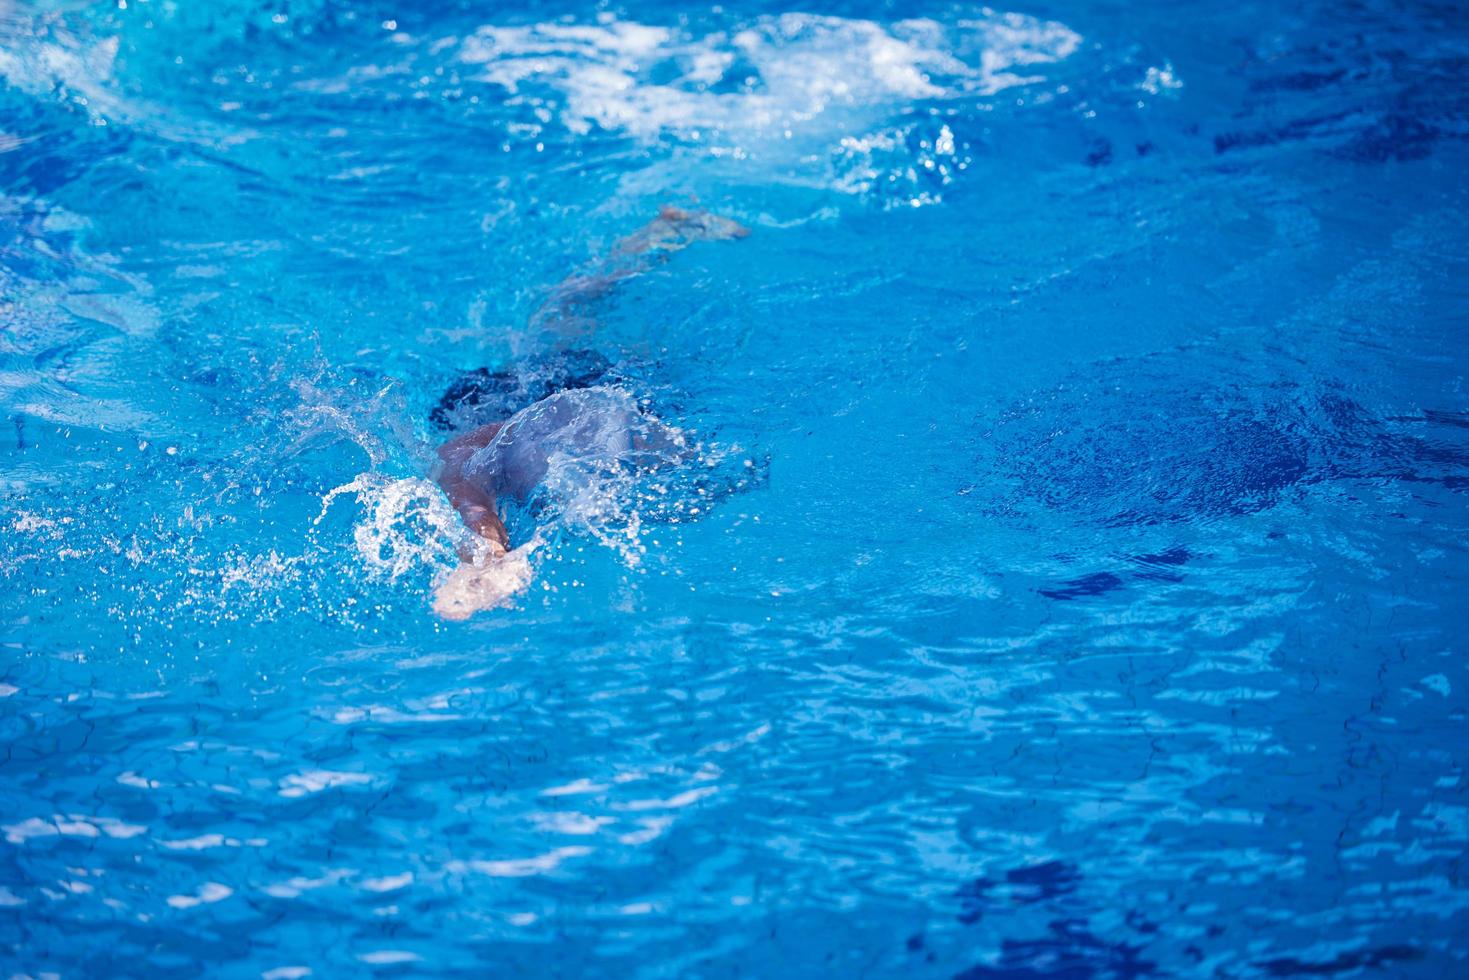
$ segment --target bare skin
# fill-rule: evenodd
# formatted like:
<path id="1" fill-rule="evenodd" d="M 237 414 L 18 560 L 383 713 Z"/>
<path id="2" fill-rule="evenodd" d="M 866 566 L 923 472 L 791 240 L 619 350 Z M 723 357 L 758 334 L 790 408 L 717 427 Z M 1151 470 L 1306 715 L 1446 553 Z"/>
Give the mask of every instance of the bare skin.
<path id="1" fill-rule="evenodd" d="M 502 554 L 510 549 L 508 534 L 497 512 L 495 498 L 478 482 L 466 479 L 463 468 L 473 454 L 490 443 L 503 426 L 501 421 L 477 428 L 449 440 L 439 447 L 437 451 L 441 461 L 437 481 L 460 515 L 468 529 L 499 549 Z"/>
<path id="2" fill-rule="evenodd" d="M 445 619 L 463 619 L 502 600 L 509 592 L 524 586 L 525 567 L 497 567 L 528 546 L 513 550 L 495 498 L 487 486 L 497 482 L 492 474 L 475 479 L 466 478 L 465 467 L 476 452 L 490 444 L 508 420 L 502 420 L 462 433 L 439 446 L 436 479 L 470 531 L 488 546 L 461 554 L 461 564 L 436 589 L 434 610 Z M 655 263 L 697 241 L 738 239 L 748 236 L 748 229 L 727 218 L 665 206 L 651 223 L 616 243 L 610 256 L 590 272 L 571 276 L 558 285 L 532 318 L 532 325 L 549 327 L 562 334 L 591 321 L 580 310 L 614 290 L 618 284 L 651 269 Z"/>

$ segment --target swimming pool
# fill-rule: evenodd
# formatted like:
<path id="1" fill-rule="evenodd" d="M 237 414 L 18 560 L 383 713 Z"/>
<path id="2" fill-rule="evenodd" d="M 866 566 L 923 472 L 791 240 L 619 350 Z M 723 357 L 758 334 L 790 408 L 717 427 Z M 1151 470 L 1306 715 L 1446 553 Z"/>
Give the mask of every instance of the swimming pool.
<path id="1" fill-rule="evenodd" d="M 1457 975 L 1469 950 L 1466 621 L 1469 17 L 1453 3 L 1038 3 L 1002 10 L 957 3 L 493 4 L 114 0 L 0 5 L 0 393 L 7 422 L 0 499 L 0 959 L 8 976 L 498 975 L 1035 977 Z M 668 204 L 706 210 L 750 228 L 748 238 L 692 246 L 618 284 L 575 343 L 609 365 L 596 384 L 685 435 L 691 451 L 660 471 L 575 470 L 556 498 L 506 513 L 516 542 L 541 534 L 524 588 L 505 606 L 453 623 L 432 614 L 432 588 L 456 561 L 456 518 L 430 479 L 439 399 L 458 379 L 567 356 L 535 316 L 558 282 L 596 262 Z"/>

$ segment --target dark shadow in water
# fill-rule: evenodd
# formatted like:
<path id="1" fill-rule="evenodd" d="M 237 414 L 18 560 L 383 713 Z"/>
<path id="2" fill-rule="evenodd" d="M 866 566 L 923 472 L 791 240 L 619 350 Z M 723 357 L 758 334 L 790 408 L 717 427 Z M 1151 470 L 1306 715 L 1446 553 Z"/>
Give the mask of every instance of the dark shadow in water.
<path id="1" fill-rule="evenodd" d="M 1282 957 L 1255 964 L 1273 976 L 1326 976 L 1365 968 L 1372 969 L 1393 962 L 1418 960 L 1422 958 L 1422 950 L 1406 945 L 1393 945 L 1371 950 L 1339 954 L 1329 961 L 1305 961 L 1292 957 Z"/>
<path id="2" fill-rule="evenodd" d="M 1174 546 L 1161 552 L 1129 556 L 1127 560 L 1139 567 L 1129 573 L 1133 579 L 1148 582 L 1178 583 L 1184 581 L 1184 576 L 1176 570 L 1195 557 L 1186 549 L 1180 546 Z M 1124 578 L 1111 572 L 1097 572 L 1066 581 L 1054 587 L 1038 589 L 1039 594 L 1055 600 L 1067 601 L 1099 596 L 1125 587 Z"/>
<path id="3" fill-rule="evenodd" d="M 982 876 L 958 889 L 956 895 L 960 900 L 960 913 L 957 918 L 962 923 L 971 924 L 981 918 L 986 907 L 1000 904 L 1029 905 L 1051 900 L 1074 893 L 1083 878 L 1077 866 L 1068 862 L 1054 860 L 1007 871 L 1002 881 Z"/>
<path id="4" fill-rule="evenodd" d="M 1185 547 L 1175 545 L 1159 553 L 1135 555 L 1130 560 L 1140 565 L 1152 567 L 1174 567 L 1184 565 L 1194 557 Z"/>
<path id="5" fill-rule="evenodd" d="M 1361 112 L 1349 112 L 1294 120 L 1276 129 L 1244 133 L 1228 133 L 1215 136 L 1215 152 L 1221 154 L 1236 150 L 1317 138 L 1337 140 L 1337 144 L 1331 151 L 1332 155 L 1360 163 L 1380 163 L 1423 159 L 1430 155 L 1436 143 L 1447 134 L 1439 128 L 1412 116 L 1396 113 L 1389 113 L 1365 125 L 1360 122 Z"/>
<path id="6" fill-rule="evenodd" d="M 1121 980 L 1156 975 L 1155 963 L 1141 958 L 1142 947 L 1124 943 L 1110 943 L 1094 935 L 1081 920 L 1065 919 L 1051 922 L 1046 937 L 1030 940 L 1005 940 L 1002 944 L 1000 957 L 994 965 L 975 965 L 955 975 L 955 980 L 1111 980 Z"/>
<path id="7" fill-rule="evenodd" d="M 1241 124 L 1214 137 L 1214 150 L 1219 154 L 1299 142 L 1353 163 L 1378 164 L 1427 158 L 1441 141 L 1469 138 L 1464 122 L 1469 116 L 1469 95 L 1450 80 L 1462 78 L 1467 53 L 1462 44 L 1447 43 L 1437 48 L 1383 48 L 1380 33 L 1365 28 L 1331 40 L 1261 57 L 1240 67 L 1251 78 Z M 1385 32 L 1424 31 L 1448 38 L 1462 37 L 1462 10 L 1435 10 L 1432 5 L 1418 4 L 1393 16 L 1394 23 L 1382 25 Z"/>
<path id="8" fill-rule="evenodd" d="M 1093 168 L 1106 165 L 1113 160 L 1113 148 L 1110 141 L 1104 138 L 1094 141 L 1087 154 L 1086 161 L 1088 166 Z"/>
<path id="9" fill-rule="evenodd" d="M 1188 371 L 1153 358 L 1099 364 L 1074 384 L 1028 395 L 981 434 L 979 470 L 1001 474 L 986 510 L 1006 520 L 1049 522 L 1036 508 L 1094 527 L 1126 529 L 1185 524 L 1197 526 L 1260 513 L 1332 486 L 1331 493 L 1353 499 L 1388 484 L 1435 486 L 1453 493 L 1469 493 L 1469 412 L 1431 408 L 1415 414 L 1377 415 L 1342 393 L 1339 385 L 1283 381 L 1187 384 Z M 1114 565 L 1038 587 L 1037 594 L 1055 601 L 1087 601 L 1133 586 L 1178 584 L 1195 556 L 1179 544 L 1161 551 L 1127 556 Z M 961 492 L 973 497 L 981 484 L 971 484 Z"/>
<path id="10" fill-rule="evenodd" d="M 1298 423 L 1276 407 L 1253 412 L 1240 408 L 1214 408 L 1196 395 L 1186 396 L 1181 406 L 1161 397 L 1139 406 L 1119 406 L 1116 414 L 1106 415 L 1082 393 L 1077 404 L 1068 404 L 1065 392 L 1053 402 L 1054 414 L 1032 426 L 1013 416 L 1002 421 L 995 434 L 1011 464 L 1022 495 L 1059 510 L 1092 511 L 1091 520 L 1106 527 L 1138 526 L 1258 512 L 1276 504 L 1286 492 L 1312 475 L 1311 445 Z"/>
<path id="11" fill-rule="evenodd" d="M 1132 572 L 1134 577 L 1141 580 L 1171 583 L 1183 582 L 1184 576 L 1176 570 L 1192 559 L 1193 555 L 1186 549 L 1180 546 L 1174 546 L 1162 552 L 1131 556 L 1130 561 L 1140 566 L 1140 570 Z"/>
<path id="12" fill-rule="evenodd" d="M 983 442 L 1011 478 L 1011 491 L 993 506 L 998 513 L 1016 515 L 1032 502 L 1101 527 L 1139 527 L 1243 516 L 1267 510 L 1325 480 L 1435 484 L 1461 493 L 1469 484 L 1469 420 L 1463 413 L 1434 410 L 1410 417 L 1379 418 L 1333 389 L 1289 384 L 1177 389 L 1177 384 L 1140 369 L 1126 390 L 1093 383 L 1036 394 L 1000 417 Z M 1111 571 L 1089 575 L 1045 592 L 1058 599 L 1094 595 Z M 1190 557 L 1183 550 L 1135 559 L 1152 576 L 1184 563 Z"/>
<path id="13" fill-rule="evenodd" d="M 1051 588 L 1038 589 L 1039 594 L 1057 600 L 1067 601 L 1090 597 L 1100 596 L 1124 587 L 1123 580 L 1118 576 L 1109 572 L 1098 572 L 1067 581 Z"/>

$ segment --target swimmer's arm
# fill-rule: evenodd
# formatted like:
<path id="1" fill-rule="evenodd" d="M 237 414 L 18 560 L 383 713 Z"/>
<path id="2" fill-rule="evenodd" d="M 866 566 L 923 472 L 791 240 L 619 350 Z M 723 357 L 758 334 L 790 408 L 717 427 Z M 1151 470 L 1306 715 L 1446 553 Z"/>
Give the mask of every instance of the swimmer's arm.
<path id="1" fill-rule="evenodd" d="M 464 467 L 476 451 L 489 444 L 501 427 L 502 423 L 494 423 L 473 430 L 448 441 L 437 449 L 441 462 L 437 476 L 438 483 L 462 518 L 467 528 L 504 552 L 509 550 L 508 532 L 497 512 L 495 498 L 479 482 L 465 478 Z"/>
<path id="2" fill-rule="evenodd" d="M 476 549 L 461 550 L 461 563 L 436 581 L 432 609 L 445 620 L 463 620 L 476 613 L 502 604 L 529 584 L 531 572 L 526 556 L 536 546 L 533 541 L 511 552 L 505 528 L 495 508 L 495 498 L 480 481 L 467 479 L 464 470 L 474 453 L 489 444 L 501 428 L 501 424 L 492 424 L 470 431 L 443 444 L 438 451 L 441 462 L 437 476 L 438 481 L 469 529 L 484 539 L 488 546 L 487 552 Z"/>

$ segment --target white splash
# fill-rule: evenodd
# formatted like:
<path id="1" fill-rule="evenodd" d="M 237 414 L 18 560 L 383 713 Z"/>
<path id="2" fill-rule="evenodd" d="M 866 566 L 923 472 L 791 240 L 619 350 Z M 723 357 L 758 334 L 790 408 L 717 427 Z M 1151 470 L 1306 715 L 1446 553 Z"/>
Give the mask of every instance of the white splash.
<path id="1" fill-rule="evenodd" d="M 671 134 L 691 139 L 772 137 L 788 140 L 821 116 L 848 117 L 855 110 L 890 110 L 917 101 L 995 94 L 1003 89 L 1044 80 L 1037 67 L 1066 59 L 1080 47 L 1081 37 L 1061 23 L 981 8 L 974 17 L 946 24 L 924 18 L 891 23 L 800 13 L 761 17 L 744 27 L 700 35 L 623 21 L 605 13 L 596 24 L 550 23 L 518 27 L 484 26 L 460 45 L 460 60 L 482 66 L 482 78 L 558 112 L 562 123 L 573 132 L 586 133 L 595 126 L 653 140 Z"/>
<path id="2" fill-rule="evenodd" d="M 73 111 L 84 114 L 92 126 L 122 125 L 144 127 L 163 139 L 222 148 L 248 140 L 256 134 L 215 120 L 182 114 L 143 94 L 126 74 L 127 55 L 137 53 L 136 43 L 123 47 L 124 34 L 107 27 L 89 29 L 76 22 L 67 25 L 44 5 L 29 5 L 38 8 L 27 17 L 8 16 L 4 4 L 0 2 L 0 77 L 18 90 L 39 99 L 60 101 Z M 0 142 L 27 141 L 26 133 L 6 138 L 0 133 Z"/>
<path id="3" fill-rule="evenodd" d="M 509 552 L 469 531 L 439 486 L 425 477 L 391 477 L 373 469 L 326 493 L 314 525 L 319 526 L 340 497 L 352 495 L 361 509 L 350 534 L 368 576 L 391 581 L 414 575 L 432 576 L 434 611 L 444 619 L 460 619 L 505 604 L 526 590 L 535 577 L 537 553 L 563 531 L 589 537 L 613 551 L 629 567 L 637 567 L 645 548 L 639 491 L 645 476 L 671 468 L 696 465 L 708 470 L 722 458 L 691 442 L 683 431 L 662 422 L 644 410 L 630 393 L 610 386 L 564 391 L 535 403 L 508 420 L 497 436 L 466 463 L 465 473 L 484 483 L 497 500 L 503 519 L 517 515 L 533 526 L 528 538 Z M 660 499 L 667 487 L 646 490 Z"/>
<path id="4" fill-rule="evenodd" d="M 562 392 L 531 405 L 510 420 L 496 437 L 466 463 L 466 474 L 483 479 L 502 500 L 516 499 L 530 504 L 542 525 L 587 534 L 617 552 L 628 566 L 637 566 L 643 549 L 641 521 L 635 489 L 641 477 L 666 468 L 677 467 L 694 459 L 699 451 L 684 431 L 664 423 L 642 408 L 630 393 L 615 387 L 602 386 Z"/>
<path id="5" fill-rule="evenodd" d="M 66 95 L 79 105 L 88 107 L 94 118 L 103 118 L 102 113 L 120 113 L 123 104 L 112 91 L 111 84 L 119 48 L 119 37 L 113 36 L 88 44 L 59 29 L 30 36 L 24 30 L 17 36 L 5 36 L 0 44 L 0 75 L 17 88 L 33 95 Z"/>
<path id="6" fill-rule="evenodd" d="M 481 544 L 474 555 L 464 560 L 456 567 L 436 578 L 432 603 L 435 614 L 446 620 L 464 620 L 475 614 L 506 605 L 529 586 L 535 575 L 530 557 L 543 543 L 538 535 L 528 543 L 503 554 Z"/>
<path id="7" fill-rule="evenodd" d="M 542 542 L 538 536 L 507 554 L 468 530 L 437 484 L 425 478 L 394 478 L 368 471 L 325 494 L 321 511 L 314 523 L 319 526 L 338 497 L 353 493 L 362 510 L 351 531 L 356 550 L 369 576 L 390 581 L 426 572 L 432 576 L 432 607 L 441 618 L 458 620 L 505 604 L 529 585 L 535 575 L 531 557 Z"/>
<path id="8" fill-rule="evenodd" d="M 394 478 L 368 471 L 326 493 L 315 524 L 319 525 L 337 498 L 348 493 L 355 494 L 363 513 L 353 528 L 353 541 L 368 573 L 374 577 L 394 580 L 427 567 L 444 574 L 455 564 L 461 551 L 474 548 L 477 537 L 469 532 L 438 486 L 426 478 Z"/>

